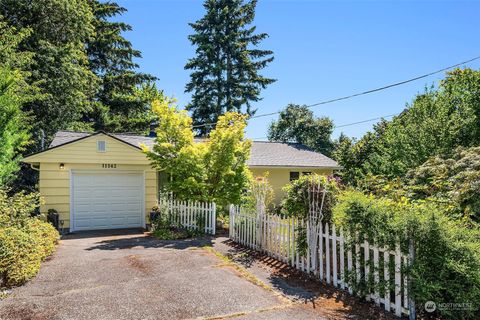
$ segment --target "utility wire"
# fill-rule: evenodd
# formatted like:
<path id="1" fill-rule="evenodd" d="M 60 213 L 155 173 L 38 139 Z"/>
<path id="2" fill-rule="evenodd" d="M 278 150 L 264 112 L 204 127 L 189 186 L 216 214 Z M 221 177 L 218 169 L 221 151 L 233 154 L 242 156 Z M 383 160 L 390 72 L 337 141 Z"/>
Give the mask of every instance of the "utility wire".
<path id="1" fill-rule="evenodd" d="M 435 71 L 418 76 L 402 81 L 394 83 L 377 88 L 345 96 L 328 100 L 323 101 L 306 106 L 307 108 L 311 108 L 316 106 L 328 104 L 357 97 L 362 95 L 366 95 L 372 93 L 398 86 L 431 76 L 436 74 L 441 73 L 453 68 L 461 66 L 474 61 L 480 59 L 480 55 L 470 59 Z M 274 115 L 282 113 L 280 110 L 275 112 L 262 114 L 253 116 L 248 119 L 251 119 L 265 117 Z M 207 123 L 198 125 L 194 125 L 193 128 L 198 128 L 208 126 L 212 126 L 216 124 L 216 123 Z"/>
<path id="2" fill-rule="evenodd" d="M 398 113 L 394 114 L 392 114 L 374 118 L 364 120 L 356 122 L 344 124 L 332 127 L 335 129 L 360 124 L 369 122 L 386 118 L 392 117 L 400 114 Z M 252 138 L 252 140 L 263 139 L 267 139 L 269 138 L 265 136 L 263 137 Z"/>

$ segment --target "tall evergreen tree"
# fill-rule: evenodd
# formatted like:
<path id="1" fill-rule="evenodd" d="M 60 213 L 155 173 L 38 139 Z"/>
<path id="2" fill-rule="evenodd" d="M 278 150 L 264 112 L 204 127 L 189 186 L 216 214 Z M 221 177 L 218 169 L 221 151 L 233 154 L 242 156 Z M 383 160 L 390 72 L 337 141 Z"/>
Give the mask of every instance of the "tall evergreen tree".
<path id="1" fill-rule="evenodd" d="M 153 86 L 149 83 L 157 79 L 154 76 L 136 71 L 138 65 L 132 59 L 141 58 L 141 53 L 133 48 L 131 42 L 123 37 L 121 33 L 132 30 L 131 26 L 125 23 L 111 20 L 111 18 L 122 14 L 127 10 L 114 2 L 101 2 L 97 0 L 88 0 L 94 15 L 93 23 L 96 35 L 87 42 L 87 50 L 90 68 L 100 80 L 94 101 L 94 111 L 85 114 L 84 122 L 92 121 L 94 130 L 104 130 L 114 132 L 141 132 L 147 130 L 152 117 L 149 106 L 149 101 L 144 100 L 146 95 L 141 93 L 143 89 L 148 90 Z"/>
<path id="2" fill-rule="evenodd" d="M 32 53 L 32 62 L 24 74 L 28 74 L 27 80 L 28 84 L 36 84 L 42 95 L 23 104 L 22 109 L 35 117 L 35 125 L 32 129 L 34 137 L 38 137 L 41 128 L 47 134 L 47 141 L 58 129 L 74 128 L 78 126 L 81 115 L 91 108 L 91 98 L 94 93 L 96 82 L 96 77 L 89 69 L 85 46 L 87 39 L 93 35 L 94 29 L 92 25 L 93 14 L 86 0 L 0 0 L 0 13 L 9 27 L 18 30 L 30 30 L 18 45 L 18 53 Z M 38 139 L 36 144 L 31 145 L 29 152 L 40 149 Z"/>
<path id="3" fill-rule="evenodd" d="M 190 82 L 186 86 L 186 92 L 192 92 L 192 102 L 187 106 L 187 110 L 191 111 L 194 125 L 216 122 L 219 116 L 227 111 L 243 112 L 244 107 L 246 114 L 251 115 L 255 113 L 250 103 L 261 100 L 260 92 L 276 80 L 259 75 L 259 71 L 265 68 L 273 59 L 273 52 L 269 50 L 261 50 L 256 47 L 269 35 L 265 33 L 256 33 L 256 27 L 251 25 L 255 16 L 256 0 L 247 1 L 239 0 L 206 0 L 204 4 L 206 15 L 190 25 L 195 32 L 188 38 L 196 48 L 196 56 L 188 61 L 184 69 L 192 70 Z M 199 133 L 203 135 L 209 132 L 213 127 L 200 127 Z"/>

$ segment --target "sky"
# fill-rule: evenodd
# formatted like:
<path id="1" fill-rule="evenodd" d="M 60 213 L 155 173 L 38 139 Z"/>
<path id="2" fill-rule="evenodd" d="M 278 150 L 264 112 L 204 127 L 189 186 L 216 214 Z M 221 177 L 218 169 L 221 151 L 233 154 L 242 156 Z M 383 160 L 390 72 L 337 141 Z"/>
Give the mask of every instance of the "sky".
<path id="1" fill-rule="evenodd" d="M 278 111 L 290 103 L 307 105 L 383 86 L 444 68 L 480 55 L 480 42 L 478 38 L 480 27 L 480 1 L 316 1 L 258 0 L 254 24 L 258 31 L 269 33 L 269 38 L 260 43 L 260 48 L 273 50 L 275 59 L 261 74 L 278 80 L 261 92 L 262 100 L 254 104 L 258 115 Z M 205 12 L 201 0 L 116 0 L 129 11 L 116 19 L 130 24 L 133 30 L 124 34 L 134 47 L 142 52 L 143 58 L 137 61 L 141 71 L 153 74 L 159 78 L 156 85 L 168 95 L 176 97 L 181 108 L 188 104 L 190 95 L 183 92 L 191 74 L 183 68 L 188 59 L 193 57 L 195 52 L 187 37 L 192 31 L 188 24 L 201 18 Z M 337 126 L 398 113 L 427 87 L 437 84 L 444 75 L 438 74 L 431 77 L 379 92 L 312 108 L 316 116 L 329 116 Z M 247 129 L 247 137 L 265 141 L 269 124 L 278 116 L 250 119 Z M 337 137 L 342 132 L 349 136 L 360 138 L 366 132 L 372 129 L 374 121 L 335 129 L 332 137 Z M 480 60 L 465 65 L 476 69 L 480 69 Z"/>

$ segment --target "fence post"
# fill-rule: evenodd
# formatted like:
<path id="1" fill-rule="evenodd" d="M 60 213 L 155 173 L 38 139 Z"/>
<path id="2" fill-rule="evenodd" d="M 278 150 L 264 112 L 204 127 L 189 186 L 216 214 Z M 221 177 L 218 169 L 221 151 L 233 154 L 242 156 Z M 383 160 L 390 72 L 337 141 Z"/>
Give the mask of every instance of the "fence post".
<path id="1" fill-rule="evenodd" d="M 402 312 L 401 293 L 401 253 L 400 249 L 399 240 L 397 240 L 395 251 L 395 278 L 394 276 L 395 282 L 395 312 L 396 316 L 400 317 Z"/>
<path id="2" fill-rule="evenodd" d="M 211 215 L 212 229 L 212 234 L 215 235 L 216 233 L 216 203 L 212 203 L 212 211 Z"/>

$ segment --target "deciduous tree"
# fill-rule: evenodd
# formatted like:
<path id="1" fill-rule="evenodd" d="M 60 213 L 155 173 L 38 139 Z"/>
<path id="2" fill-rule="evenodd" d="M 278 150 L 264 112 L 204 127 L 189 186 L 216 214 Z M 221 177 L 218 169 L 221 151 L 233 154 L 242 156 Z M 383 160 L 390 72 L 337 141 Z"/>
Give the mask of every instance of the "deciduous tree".
<path id="1" fill-rule="evenodd" d="M 268 132 L 268 138 L 270 141 L 295 142 L 303 144 L 313 149 L 326 155 L 330 155 L 333 148 L 333 143 L 331 139 L 331 135 L 333 130 L 333 123 L 329 118 L 325 117 L 316 118 L 311 110 L 305 105 L 301 105 L 289 104 L 280 114 L 278 120 L 272 122 L 269 127 Z"/>
<path id="2" fill-rule="evenodd" d="M 246 116 L 233 112 L 229 112 L 219 118 L 216 128 L 212 131 L 209 139 L 195 141 L 191 125 L 193 121 L 184 110 L 178 110 L 172 103 L 171 99 L 165 98 L 154 102 L 152 108 L 158 117 L 159 123 L 156 140 L 152 150 L 144 149 L 153 166 L 171 178 L 166 184 L 165 190 L 174 194 L 177 198 L 192 200 L 213 201 L 219 204 L 239 203 L 242 192 L 248 184 L 252 176 L 245 163 L 250 153 L 251 141 L 244 139 L 244 132 L 246 124 Z"/>

